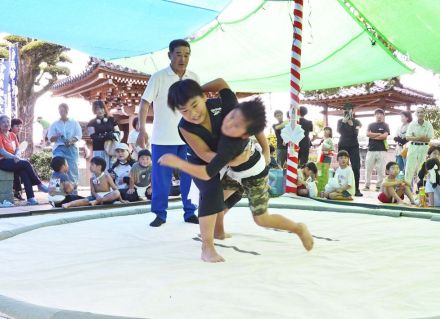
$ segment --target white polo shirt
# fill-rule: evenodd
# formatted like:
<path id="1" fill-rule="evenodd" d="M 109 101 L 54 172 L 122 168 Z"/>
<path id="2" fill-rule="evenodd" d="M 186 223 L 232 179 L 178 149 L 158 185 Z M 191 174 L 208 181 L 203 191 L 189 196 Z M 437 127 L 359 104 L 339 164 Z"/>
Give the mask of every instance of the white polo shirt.
<path id="1" fill-rule="evenodd" d="M 178 124 L 181 118 L 179 111 L 174 112 L 168 107 L 167 100 L 169 87 L 177 81 L 181 80 L 177 74 L 176 75 L 169 65 L 168 67 L 153 74 L 150 79 L 141 99 L 153 104 L 154 117 L 153 124 L 152 135 L 150 141 L 151 144 L 162 145 L 181 145 L 185 144 L 180 137 L 178 131 Z M 182 80 L 187 79 L 191 79 L 199 82 L 199 77 L 193 72 L 186 70 L 185 74 L 183 75 Z"/>

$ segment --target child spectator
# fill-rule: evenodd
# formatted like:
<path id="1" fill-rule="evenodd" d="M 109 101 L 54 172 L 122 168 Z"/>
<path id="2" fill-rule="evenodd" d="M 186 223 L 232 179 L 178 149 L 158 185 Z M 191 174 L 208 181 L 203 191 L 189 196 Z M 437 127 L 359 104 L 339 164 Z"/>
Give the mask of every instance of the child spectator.
<path id="1" fill-rule="evenodd" d="M 425 188 L 425 192 L 428 198 L 429 206 L 433 206 L 438 207 L 440 206 L 440 160 L 437 158 L 432 158 L 427 160 L 425 166 L 429 176 Z"/>
<path id="2" fill-rule="evenodd" d="M 137 201 L 138 199 L 137 194 L 127 194 L 129 186 L 130 171 L 132 167 L 136 162 L 131 158 L 128 145 L 124 143 L 118 143 L 115 148 L 116 157 L 116 161 L 108 171 L 115 182 L 121 195 L 124 200 L 133 201 Z"/>
<path id="3" fill-rule="evenodd" d="M 121 197 L 120 193 L 111 176 L 105 172 L 106 163 L 105 159 L 98 157 L 93 157 L 90 162 L 90 170 L 93 175 L 90 179 L 91 196 L 83 199 L 79 199 L 68 203 L 62 204 L 62 208 L 67 208 L 85 206 L 91 205 L 93 206 L 103 204 L 107 204 L 112 203 L 119 200 L 124 203 L 126 202 Z"/>
<path id="4" fill-rule="evenodd" d="M 406 182 L 403 177 L 401 178 L 397 178 L 400 172 L 400 168 L 397 162 L 391 161 L 386 164 L 386 172 L 387 176 L 382 184 L 381 191 L 378 196 L 379 201 L 383 203 L 391 203 L 406 204 L 404 200 L 405 193 L 410 200 L 411 204 L 414 204 L 414 199 L 410 187 L 410 183 Z"/>
<path id="5" fill-rule="evenodd" d="M 422 165 L 418 173 L 418 178 L 417 187 L 418 189 L 424 185 L 424 181 L 426 176 L 428 172 L 426 168 L 426 165 L 427 161 L 425 161 Z M 431 146 L 428 151 L 427 155 L 427 160 L 432 159 L 440 159 L 440 146 Z"/>
<path id="6" fill-rule="evenodd" d="M 84 198 L 72 193 L 76 190 L 76 186 L 73 180 L 68 176 L 69 167 L 65 157 L 56 156 L 52 158 L 50 165 L 53 171 L 54 171 L 51 176 L 48 189 L 49 193 L 48 199 L 50 204 L 54 207 L 62 207 L 63 204 L 71 202 L 75 200 L 82 199 Z"/>
<path id="7" fill-rule="evenodd" d="M 353 171 L 349 165 L 349 155 L 347 151 L 343 150 L 338 152 L 337 159 L 339 166 L 336 171 L 334 177 L 331 178 L 325 187 L 325 191 L 324 196 L 330 199 L 337 200 L 352 200 L 352 197 L 355 193 L 355 184 L 354 175 Z"/>
<path id="8" fill-rule="evenodd" d="M 145 149 L 138 152 L 138 161 L 132 167 L 130 173 L 129 188 L 127 191 L 127 196 L 137 197 L 142 199 L 145 200 L 145 198 L 151 199 L 151 179 L 152 167 L 151 154 L 149 150 Z"/>
<path id="9" fill-rule="evenodd" d="M 304 165 L 302 169 L 298 171 L 297 195 L 307 197 L 317 197 L 317 193 L 316 178 L 317 172 L 318 172 L 316 164 L 312 162 L 309 162 Z"/>
<path id="10" fill-rule="evenodd" d="M 330 164 L 332 160 L 332 156 L 335 149 L 332 137 L 332 129 L 329 127 L 325 127 L 324 130 L 324 138 L 321 145 L 321 155 L 319 159 L 319 163 L 325 163 Z"/>

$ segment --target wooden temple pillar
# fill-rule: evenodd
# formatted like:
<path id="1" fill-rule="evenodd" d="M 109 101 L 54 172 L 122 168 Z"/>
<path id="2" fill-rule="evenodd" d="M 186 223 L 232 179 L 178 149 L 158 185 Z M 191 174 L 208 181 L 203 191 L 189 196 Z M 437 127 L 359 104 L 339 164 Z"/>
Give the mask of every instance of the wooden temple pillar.
<path id="1" fill-rule="evenodd" d="M 326 128 L 329 124 L 328 115 L 328 106 L 327 104 L 322 108 L 324 108 L 323 112 L 324 116 L 324 125 Z"/>

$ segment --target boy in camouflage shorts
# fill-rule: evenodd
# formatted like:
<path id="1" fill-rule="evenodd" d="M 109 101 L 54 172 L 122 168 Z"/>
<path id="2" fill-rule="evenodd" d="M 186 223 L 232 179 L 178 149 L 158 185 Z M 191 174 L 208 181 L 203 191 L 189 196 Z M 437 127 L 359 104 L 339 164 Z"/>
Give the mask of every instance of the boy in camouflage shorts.
<path id="1" fill-rule="evenodd" d="M 305 249 L 310 251 L 313 247 L 313 238 L 305 224 L 294 222 L 278 214 L 269 214 L 267 209 L 269 200 L 268 183 L 269 146 L 263 131 L 266 124 L 265 107 L 260 98 L 240 103 L 225 116 L 221 125 L 221 134 L 215 155 L 206 166 L 187 162 L 172 154 L 165 154 L 159 160 L 160 165 L 176 168 L 191 175 L 199 180 L 209 180 L 215 176 L 236 157 L 248 149 L 250 154 L 249 159 L 243 163 L 233 167 L 229 166 L 227 175 L 222 181 L 223 190 L 233 188 L 231 178 L 240 182 L 248 194 L 249 203 L 255 223 L 261 227 L 292 231 L 299 236 Z M 168 103 L 173 110 L 178 110 L 186 121 L 197 123 L 202 115 L 206 112 L 206 106 L 203 98 L 196 94 L 192 94 L 186 89 L 199 84 L 183 80 L 174 84 L 169 88 Z M 260 151 L 257 146 L 253 146 L 249 139 L 254 134 L 262 148 Z M 218 255 L 207 261 L 214 262 L 224 261 L 223 257 Z M 203 226 L 201 222 L 201 231 Z"/>

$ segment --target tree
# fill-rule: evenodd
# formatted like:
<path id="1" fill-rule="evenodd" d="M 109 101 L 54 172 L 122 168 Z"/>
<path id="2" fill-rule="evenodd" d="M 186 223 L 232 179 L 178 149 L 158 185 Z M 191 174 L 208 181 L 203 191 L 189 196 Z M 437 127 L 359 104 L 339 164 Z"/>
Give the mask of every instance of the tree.
<path id="1" fill-rule="evenodd" d="M 5 44 L 18 43 L 19 49 L 19 64 L 18 87 L 18 105 L 17 116 L 23 120 L 23 129 L 19 140 L 27 140 L 29 145 L 26 156 L 32 154 L 32 144 L 34 113 L 34 107 L 37 99 L 49 90 L 52 85 L 57 81 L 60 75 L 70 75 L 70 69 L 59 64 L 62 63 L 71 63 L 71 61 L 65 53 L 69 49 L 59 45 L 25 37 L 11 35 L 3 37 L 6 42 L 0 45 L 0 57 L 8 58 L 8 52 L 5 48 Z"/>
<path id="2" fill-rule="evenodd" d="M 440 106 L 436 106 L 434 107 L 429 107 L 425 108 L 426 112 L 425 119 L 429 121 L 432 125 L 434 130 L 434 134 L 435 138 L 440 138 L 440 116 L 439 112 L 440 110 Z"/>

